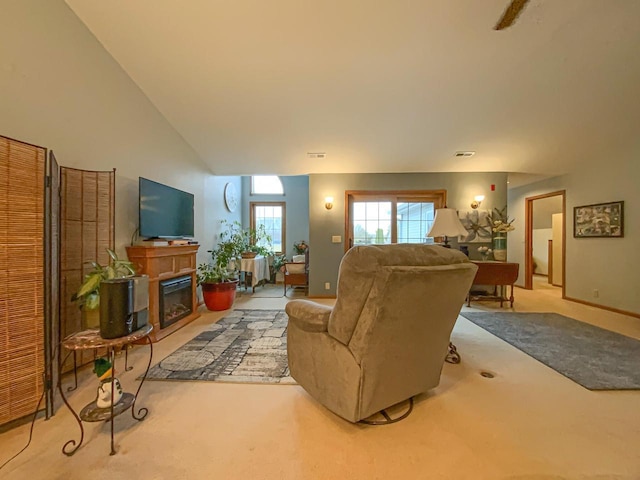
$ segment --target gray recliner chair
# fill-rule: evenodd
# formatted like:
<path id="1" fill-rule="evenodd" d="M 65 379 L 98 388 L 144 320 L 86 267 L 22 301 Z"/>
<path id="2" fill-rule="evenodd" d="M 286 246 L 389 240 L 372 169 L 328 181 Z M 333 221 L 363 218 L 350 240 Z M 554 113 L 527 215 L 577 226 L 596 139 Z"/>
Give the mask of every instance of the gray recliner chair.
<path id="1" fill-rule="evenodd" d="M 351 422 L 357 422 L 438 385 L 452 330 L 478 268 L 461 252 L 438 246 L 400 244 L 396 245 L 357 246 L 349 250 L 341 261 L 337 286 L 337 299 L 333 308 L 306 300 L 293 300 L 287 304 L 286 311 L 289 316 L 288 333 L 288 358 L 291 375 L 307 392 L 334 413 Z"/>

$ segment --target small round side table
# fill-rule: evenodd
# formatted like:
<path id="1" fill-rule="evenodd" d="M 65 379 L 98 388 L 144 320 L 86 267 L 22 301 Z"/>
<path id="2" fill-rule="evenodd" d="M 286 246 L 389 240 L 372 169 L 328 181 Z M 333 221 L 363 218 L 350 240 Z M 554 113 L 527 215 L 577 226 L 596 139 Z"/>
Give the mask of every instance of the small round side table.
<path id="1" fill-rule="evenodd" d="M 72 439 L 63 444 L 62 452 L 69 457 L 74 454 L 82 444 L 84 437 L 84 429 L 81 421 L 93 422 L 102 421 L 110 421 L 111 448 L 110 455 L 116 454 L 114 442 L 114 417 L 131 408 L 132 417 L 141 422 L 148 414 L 148 408 L 141 408 L 136 412 L 136 401 L 151 365 L 153 353 L 153 346 L 149 335 L 153 329 L 153 325 L 149 324 L 126 336 L 112 339 L 105 339 L 100 336 L 99 329 L 90 329 L 75 333 L 67 337 L 60 344 L 69 351 L 60 365 L 64 365 L 71 354 L 79 350 L 95 350 L 106 347 L 108 358 L 112 365 L 111 388 L 111 405 L 107 408 L 99 408 L 95 400 L 84 407 L 78 415 L 65 397 L 61 384 L 62 372 L 59 372 L 58 389 L 63 401 L 75 418 L 80 428 L 80 437 L 79 441 Z M 115 350 L 138 341 L 145 341 L 149 346 L 149 361 L 145 372 L 135 394 L 124 393 L 121 399 L 114 405 L 114 398 L 116 370 L 115 365 Z"/>

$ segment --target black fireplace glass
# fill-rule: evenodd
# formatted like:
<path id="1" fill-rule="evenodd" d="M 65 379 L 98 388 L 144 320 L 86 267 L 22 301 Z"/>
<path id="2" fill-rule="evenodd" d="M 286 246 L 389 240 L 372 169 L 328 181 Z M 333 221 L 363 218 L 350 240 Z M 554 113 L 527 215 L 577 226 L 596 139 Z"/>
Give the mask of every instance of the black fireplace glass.
<path id="1" fill-rule="evenodd" d="M 185 276 L 160 282 L 159 315 L 160 324 L 161 328 L 165 328 L 192 313 L 193 309 L 192 298 L 192 281 L 190 276 Z"/>

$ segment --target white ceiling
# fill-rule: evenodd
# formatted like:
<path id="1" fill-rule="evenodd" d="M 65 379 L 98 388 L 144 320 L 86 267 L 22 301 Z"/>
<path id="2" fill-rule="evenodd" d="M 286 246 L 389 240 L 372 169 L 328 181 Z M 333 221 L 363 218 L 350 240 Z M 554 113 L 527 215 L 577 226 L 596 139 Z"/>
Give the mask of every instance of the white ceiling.
<path id="1" fill-rule="evenodd" d="M 532 178 L 561 174 L 618 155 L 636 145 L 640 120 L 640 0 L 531 0 L 513 27 L 499 32 L 492 29 L 510 0 L 216 0 L 65 0 L 72 9 L 161 112 L 217 175 L 372 172 L 501 171 L 535 174 Z M 477 154 L 470 158 L 454 159 L 456 150 L 475 150 Z M 307 152 L 327 152 L 327 159 L 307 159 Z"/>

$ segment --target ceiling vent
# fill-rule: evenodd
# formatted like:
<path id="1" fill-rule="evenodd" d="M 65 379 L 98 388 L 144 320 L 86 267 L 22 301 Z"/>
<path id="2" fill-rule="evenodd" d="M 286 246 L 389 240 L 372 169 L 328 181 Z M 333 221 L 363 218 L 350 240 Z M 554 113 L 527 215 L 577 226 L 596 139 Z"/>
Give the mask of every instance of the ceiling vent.
<path id="1" fill-rule="evenodd" d="M 307 156 L 309 159 L 322 159 L 326 158 L 326 153 L 322 152 L 309 152 L 308 151 Z"/>
<path id="2" fill-rule="evenodd" d="M 455 153 L 455 157 L 470 157 L 474 155 L 475 155 L 476 152 L 474 151 L 458 151 Z"/>

